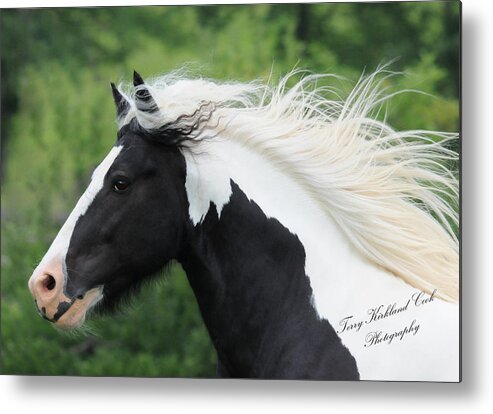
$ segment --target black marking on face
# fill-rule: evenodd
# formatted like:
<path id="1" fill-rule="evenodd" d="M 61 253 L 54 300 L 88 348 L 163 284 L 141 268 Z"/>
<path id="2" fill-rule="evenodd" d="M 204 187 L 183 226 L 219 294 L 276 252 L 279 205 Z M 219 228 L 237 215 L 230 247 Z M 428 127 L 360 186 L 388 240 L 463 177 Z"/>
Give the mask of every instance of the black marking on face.
<path id="1" fill-rule="evenodd" d="M 63 301 L 65 302 L 61 302 L 58 304 L 57 311 L 54 316 L 52 320 L 52 322 L 57 322 L 63 314 L 65 314 L 71 306 L 73 302 L 69 302 Z"/>

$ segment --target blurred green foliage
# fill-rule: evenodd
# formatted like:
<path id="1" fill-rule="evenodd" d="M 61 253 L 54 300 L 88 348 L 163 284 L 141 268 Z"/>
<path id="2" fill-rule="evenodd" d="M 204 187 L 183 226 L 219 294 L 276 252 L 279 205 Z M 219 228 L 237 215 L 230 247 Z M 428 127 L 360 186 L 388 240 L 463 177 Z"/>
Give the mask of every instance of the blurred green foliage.
<path id="1" fill-rule="evenodd" d="M 355 81 L 363 70 L 369 71 L 391 59 L 399 58 L 391 68 L 406 73 L 394 81 L 393 88 L 417 89 L 431 95 L 408 93 L 393 98 L 387 112 L 388 121 L 397 128 L 457 131 L 459 126 L 458 96 L 459 74 L 459 2 L 404 2 L 398 3 L 225 6 L 10 10 L 1 10 L 2 129 L 1 361 L 2 373 L 62 375 L 215 376 L 215 356 L 186 278 L 179 266 L 173 266 L 167 277 L 145 289 L 124 314 L 92 320 L 85 334 L 61 334 L 37 315 L 27 288 L 28 277 L 46 250 L 86 185 L 92 168 L 102 159 L 114 142 L 116 129 L 109 82 L 129 78 L 134 67 L 145 76 L 166 72 L 190 63 L 202 75 L 214 78 L 248 80 L 268 77 L 272 69 L 275 78 L 297 66 L 316 72 L 333 72 Z"/>

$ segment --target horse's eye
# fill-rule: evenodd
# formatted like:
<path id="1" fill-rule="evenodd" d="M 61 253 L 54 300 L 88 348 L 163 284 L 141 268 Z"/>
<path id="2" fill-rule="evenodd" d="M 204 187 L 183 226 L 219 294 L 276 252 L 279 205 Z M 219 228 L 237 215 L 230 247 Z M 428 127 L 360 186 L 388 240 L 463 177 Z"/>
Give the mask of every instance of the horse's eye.
<path id="1" fill-rule="evenodd" d="M 118 178 L 120 179 L 116 179 L 113 183 L 113 190 L 116 192 L 120 193 L 126 190 L 130 184 L 131 183 L 127 180 L 122 178 Z"/>

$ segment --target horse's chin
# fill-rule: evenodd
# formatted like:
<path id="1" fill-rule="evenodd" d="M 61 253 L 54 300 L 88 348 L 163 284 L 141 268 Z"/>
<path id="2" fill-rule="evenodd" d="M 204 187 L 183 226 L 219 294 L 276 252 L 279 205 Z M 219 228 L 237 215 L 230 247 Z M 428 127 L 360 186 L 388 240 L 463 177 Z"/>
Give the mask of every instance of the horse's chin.
<path id="1" fill-rule="evenodd" d="M 77 299 L 72 305 L 54 324 L 56 328 L 66 331 L 80 328 L 84 323 L 89 310 L 90 310 L 103 298 L 102 289 L 98 287 L 86 292 L 83 299 Z"/>

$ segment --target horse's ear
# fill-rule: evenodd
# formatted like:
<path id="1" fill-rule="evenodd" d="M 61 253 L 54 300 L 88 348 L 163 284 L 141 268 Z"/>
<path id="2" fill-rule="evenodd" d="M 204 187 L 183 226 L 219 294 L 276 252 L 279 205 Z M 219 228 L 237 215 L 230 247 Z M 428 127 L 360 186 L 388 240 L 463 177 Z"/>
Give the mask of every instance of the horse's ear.
<path id="1" fill-rule="evenodd" d="M 143 78 L 135 70 L 134 73 L 133 82 L 136 89 L 136 105 L 138 110 L 151 113 L 158 111 L 158 107 L 145 84 Z"/>
<path id="2" fill-rule="evenodd" d="M 116 113 L 118 118 L 122 118 L 123 117 L 128 113 L 130 106 L 129 102 L 126 99 L 119 91 L 118 89 L 112 81 L 111 83 L 112 92 L 116 108 Z"/>

